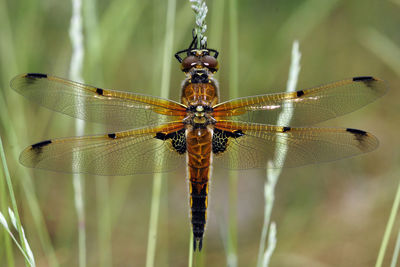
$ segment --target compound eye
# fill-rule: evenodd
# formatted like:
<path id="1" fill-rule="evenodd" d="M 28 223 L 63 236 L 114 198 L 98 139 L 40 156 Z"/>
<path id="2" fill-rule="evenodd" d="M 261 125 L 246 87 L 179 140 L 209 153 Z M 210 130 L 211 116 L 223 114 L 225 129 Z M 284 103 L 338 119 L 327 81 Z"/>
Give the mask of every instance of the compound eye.
<path id="1" fill-rule="evenodd" d="M 216 72 L 218 69 L 218 62 L 216 58 L 212 56 L 208 55 L 201 57 L 202 64 L 209 69 L 211 70 L 209 71 Z"/>
<path id="2" fill-rule="evenodd" d="M 198 58 L 195 56 L 189 56 L 185 58 L 184 58 L 181 64 L 181 67 L 182 71 L 186 72 L 190 70 L 193 66 L 195 66 L 198 61 Z"/>

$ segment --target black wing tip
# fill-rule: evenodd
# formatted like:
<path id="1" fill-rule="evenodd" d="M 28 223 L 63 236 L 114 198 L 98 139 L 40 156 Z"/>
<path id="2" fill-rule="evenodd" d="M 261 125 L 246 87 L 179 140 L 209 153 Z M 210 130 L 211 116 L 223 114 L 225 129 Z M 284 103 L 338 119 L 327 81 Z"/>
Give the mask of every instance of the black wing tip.
<path id="1" fill-rule="evenodd" d="M 28 73 L 24 75 L 24 77 L 29 78 L 47 78 L 48 76 L 47 74 L 37 73 Z"/>
<path id="2" fill-rule="evenodd" d="M 24 84 L 29 84 L 33 83 L 38 79 L 44 79 L 48 78 L 48 75 L 47 74 L 35 73 L 28 73 L 24 74 L 18 75 L 17 76 L 13 78 L 10 82 L 10 87 L 19 92 L 21 91 L 21 83 Z"/>
<path id="3" fill-rule="evenodd" d="M 346 131 L 356 135 L 364 136 L 368 135 L 368 133 L 362 130 L 355 129 L 351 128 L 347 128 Z"/>
<path id="4" fill-rule="evenodd" d="M 31 148 L 35 150 L 40 149 L 43 147 L 48 145 L 52 143 L 52 141 L 50 140 L 46 140 L 41 142 L 40 142 L 32 145 Z"/>
<path id="5" fill-rule="evenodd" d="M 363 83 L 368 87 L 374 91 L 377 96 L 381 96 L 385 94 L 388 90 L 388 84 L 383 80 L 376 77 L 370 76 L 360 76 L 358 77 L 353 77 L 352 80 L 354 82 Z"/>
<path id="6" fill-rule="evenodd" d="M 370 152 L 376 149 L 379 145 L 379 141 L 376 137 L 369 133 L 365 131 L 351 128 L 347 128 L 346 131 L 352 134 L 353 134 L 354 139 L 358 141 L 358 147 L 360 150 L 360 152 L 365 153 Z"/>
<path id="7" fill-rule="evenodd" d="M 378 80 L 371 76 L 359 76 L 357 77 L 353 77 L 352 81 L 353 80 L 354 82 L 358 82 L 362 81 L 360 82 L 371 81 L 376 81 Z"/>

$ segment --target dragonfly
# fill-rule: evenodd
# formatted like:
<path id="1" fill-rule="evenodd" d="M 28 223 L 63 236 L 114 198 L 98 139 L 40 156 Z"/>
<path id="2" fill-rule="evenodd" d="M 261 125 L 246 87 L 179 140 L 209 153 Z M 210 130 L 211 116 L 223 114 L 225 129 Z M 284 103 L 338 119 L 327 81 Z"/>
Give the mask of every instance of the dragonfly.
<path id="1" fill-rule="evenodd" d="M 171 171 L 186 167 L 189 184 L 192 231 L 194 236 L 193 249 L 202 250 L 207 214 L 209 183 L 213 166 L 237 170 L 269 167 L 273 168 L 294 167 L 308 164 L 333 161 L 372 151 L 378 147 L 377 137 L 365 131 L 351 128 L 325 128 L 309 127 L 317 123 L 340 116 L 358 109 L 382 96 L 388 90 L 384 80 L 370 76 L 356 77 L 308 89 L 304 89 L 293 92 L 257 95 L 220 102 L 218 84 L 214 76 L 219 67 L 217 50 L 208 48 L 206 44 L 200 45 L 195 35 L 189 47 L 174 54 L 185 76 L 182 84 L 180 102 L 148 95 L 100 88 L 41 73 L 28 73 L 17 76 L 11 82 L 11 88 L 30 100 L 49 109 L 80 119 L 126 130 L 97 135 L 46 140 L 29 146 L 21 152 L 19 160 L 26 167 L 71 173 L 84 173 L 111 176 L 117 176 Z M 289 125 L 276 125 L 279 116 L 288 110 L 293 112 Z"/>

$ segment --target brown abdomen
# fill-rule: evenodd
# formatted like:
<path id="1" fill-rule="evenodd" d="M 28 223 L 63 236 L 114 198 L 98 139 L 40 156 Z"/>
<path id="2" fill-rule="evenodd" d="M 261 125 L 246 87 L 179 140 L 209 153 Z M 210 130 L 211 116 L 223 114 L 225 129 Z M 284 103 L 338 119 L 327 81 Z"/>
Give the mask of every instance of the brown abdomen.
<path id="1" fill-rule="evenodd" d="M 187 139 L 188 164 L 190 184 L 190 195 L 191 217 L 194 239 L 194 250 L 196 250 L 197 242 L 200 251 L 202 247 L 202 242 L 206 220 L 207 198 L 210 173 L 212 141 L 212 133 L 206 128 L 200 128 L 188 130 Z"/>

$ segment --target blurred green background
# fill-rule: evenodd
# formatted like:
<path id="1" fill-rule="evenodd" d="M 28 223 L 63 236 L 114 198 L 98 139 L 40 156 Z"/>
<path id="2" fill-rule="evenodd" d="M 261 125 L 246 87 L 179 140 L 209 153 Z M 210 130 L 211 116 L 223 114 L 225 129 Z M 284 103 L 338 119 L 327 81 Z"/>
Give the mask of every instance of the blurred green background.
<path id="1" fill-rule="evenodd" d="M 400 113 L 398 101 L 400 97 L 400 1 L 366 0 L 349 1 L 341 0 L 265 1 L 238 1 L 239 96 L 285 91 L 293 40 L 299 40 L 302 57 L 298 88 L 302 89 L 355 76 L 372 75 L 388 81 L 390 91 L 382 98 L 359 111 L 321 124 L 325 126 L 358 128 L 371 132 L 380 139 L 380 147 L 370 154 L 335 162 L 284 170 L 278 184 L 272 218 L 277 224 L 277 246 L 270 266 L 371 266 L 375 263 L 400 176 Z M 18 162 L 18 154 L 24 147 L 45 139 L 74 135 L 74 119 L 47 110 L 29 102 L 9 88 L 9 82 L 15 75 L 26 72 L 42 72 L 68 78 L 71 47 L 68 33 L 71 14 L 71 1 L 29 0 L 0 0 L 0 130 L 23 223 L 38 266 L 56 266 L 52 250 L 60 266 L 76 266 L 78 261 L 77 228 L 71 175 L 23 168 Z M 90 0 L 84 2 L 85 62 L 83 76 L 86 83 L 99 87 L 159 95 L 167 1 Z M 153 175 L 137 175 L 133 177 L 97 177 L 86 175 L 85 180 L 88 266 L 141 266 L 145 265 Z M 189 220 L 188 187 L 184 171 L 169 173 L 163 183 L 156 266 L 186 266 L 188 258 L 190 225 Z M 239 171 L 237 215 L 239 266 L 255 266 L 263 217 L 263 189 L 265 170 Z M 228 172 L 215 166 L 211 187 L 208 218 L 203 254 L 203 266 L 226 266 L 225 242 L 229 217 Z M 218 74 L 222 101 L 229 98 L 230 82 L 229 1 L 208 1 L 208 46 L 220 50 L 220 70 Z M 194 17 L 188 1 L 178 0 L 176 6 L 173 51 L 186 48 L 191 40 Z M 171 62 L 170 99 L 179 100 L 181 81 L 184 77 L 176 60 Z M 87 134 L 102 133 L 101 125 L 87 125 Z M 16 266 L 23 265 L 23 258 L 14 246 Z M 394 248 L 396 233 L 392 233 L 388 249 L 390 256 Z M 0 266 L 6 263 L 4 248 L 0 245 Z M 4 214 L 10 203 L 7 195 L 1 206 Z M 383 265 L 388 266 L 390 257 L 386 257 Z M 396 221 L 395 230 L 400 227 L 400 221 Z M 0 230 L 0 244 L 4 238 Z"/>

